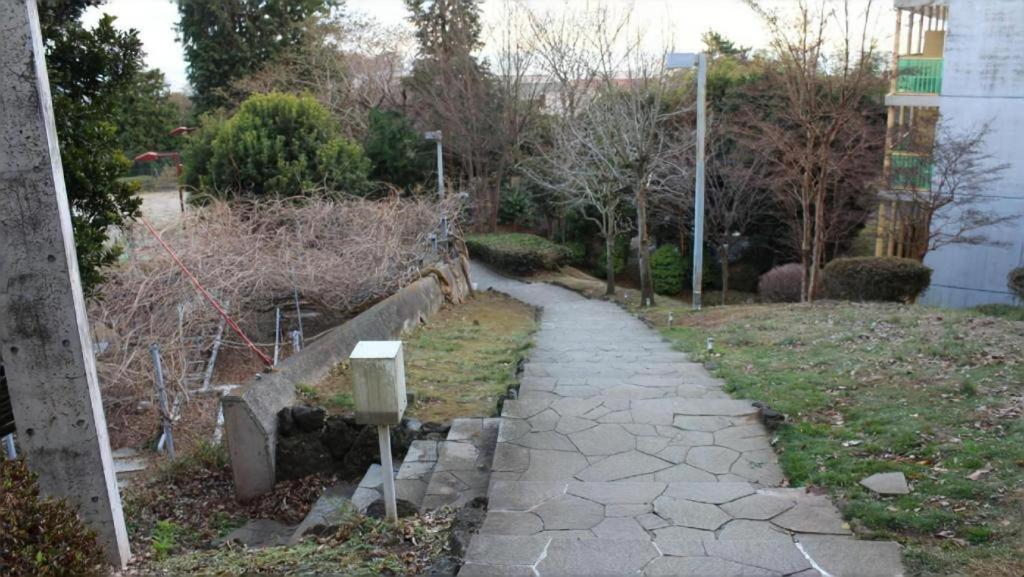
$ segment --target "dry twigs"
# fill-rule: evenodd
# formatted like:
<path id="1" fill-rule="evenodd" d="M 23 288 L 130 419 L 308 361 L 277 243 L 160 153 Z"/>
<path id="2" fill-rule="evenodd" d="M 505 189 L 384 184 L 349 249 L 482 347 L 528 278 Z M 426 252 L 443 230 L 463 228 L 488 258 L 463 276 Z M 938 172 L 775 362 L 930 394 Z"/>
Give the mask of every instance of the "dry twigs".
<path id="1" fill-rule="evenodd" d="M 315 309 L 334 318 L 346 318 L 418 278 L 421 269 L 434 257 L 429 236 L 438 229 L 439 207 L 434 203 L 418 200 L 369 201 L 355 198 L 338 201 L 310 199 L 231 203 L 217 202 L 188 214 L 181 223 L 161 234 L 210 293 L 214 295 L 253 340 L 274 339 L 265 329 L 276 305 L 290 306 L 294 289 Z M 131 232 L 135 242 L 126 261 L 110 272 L 98 298 L 88 304 L 98 349 L 97 360 L 108 416 L 115 427 L 139 411 L 139 401 L 153 401 L 153 370 L 146 347 L 159 342 L 168 388 L 185 397 L 202 383 L 194 376 L 206 358 L 219 319 L 161 247 L 139 228 Z M 444 207 L 450 223 L 458 216 L 454 205 Z M 226 346 L 234 345 L 226 335 Z"/>

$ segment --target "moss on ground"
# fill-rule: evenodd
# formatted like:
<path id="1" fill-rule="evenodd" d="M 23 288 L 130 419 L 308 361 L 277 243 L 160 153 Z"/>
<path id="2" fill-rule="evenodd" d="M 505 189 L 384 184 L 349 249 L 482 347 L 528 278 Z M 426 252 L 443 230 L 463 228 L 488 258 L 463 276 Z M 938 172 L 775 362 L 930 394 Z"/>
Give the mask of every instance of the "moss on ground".
<path id="1" fill-rule="evenodd" d="M 527 354 L 536 325 L 534 308 L 498 293 L 481 291 L 463 305 L 446 309 L 431 317 L 428 323 L 403 336 L 407 390 L 416 394 L 416 402 L 409 405 L 405 415 L 425 421 L 445 422 L 457 417 L 490 416 L 495 413 L 498 399 L 515 381 L 515 365 Z M 347 364 L 341 366 L 320 384 L 300 391 L 307 401 L 322 404 L 335 414 L 352 411 L 352 389 Z"/>

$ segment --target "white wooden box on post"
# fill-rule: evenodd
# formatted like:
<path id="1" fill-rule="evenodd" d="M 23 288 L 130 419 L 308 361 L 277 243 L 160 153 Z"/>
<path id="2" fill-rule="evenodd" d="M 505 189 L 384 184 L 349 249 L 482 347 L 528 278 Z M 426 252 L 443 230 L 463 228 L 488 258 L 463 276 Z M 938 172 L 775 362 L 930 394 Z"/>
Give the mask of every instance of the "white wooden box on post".
<path id="1" fill-rule="evenodd" d="M 391 457 L 390 436 L 390 426 L 400 425 L 407 403 L 403 354 L 401 341 L 360 341 L 350 355 L 350 364 L 352 369 L 357 423 L 377 426 L 380 446 L 385 508 L 389 519 L 397 522 L 397 508 L 394 484 L 394 471 Z"/>

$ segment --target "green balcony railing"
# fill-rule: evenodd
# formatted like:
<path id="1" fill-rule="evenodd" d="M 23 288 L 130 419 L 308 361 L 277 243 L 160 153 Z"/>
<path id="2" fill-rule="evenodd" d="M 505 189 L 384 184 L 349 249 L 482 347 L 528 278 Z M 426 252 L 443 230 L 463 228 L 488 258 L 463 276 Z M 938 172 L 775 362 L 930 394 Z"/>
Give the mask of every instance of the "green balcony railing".
<path id="1" fill-rule="evenodd" d="M 902 190 L 930 190 L 933 176 L 933 167 L 927 156 L 908 152 L 892 151 L 890 157 L 890 185 L 893 189 Z"/>
<path id="2" fill-rule="evenodd" d="M 928 94 L 940 94 L 942 83 L 943 58 L 928 58 L 913 56 L 900 56 L 898 62 L 898 68 L 896 92 L 901 93 Z"/>

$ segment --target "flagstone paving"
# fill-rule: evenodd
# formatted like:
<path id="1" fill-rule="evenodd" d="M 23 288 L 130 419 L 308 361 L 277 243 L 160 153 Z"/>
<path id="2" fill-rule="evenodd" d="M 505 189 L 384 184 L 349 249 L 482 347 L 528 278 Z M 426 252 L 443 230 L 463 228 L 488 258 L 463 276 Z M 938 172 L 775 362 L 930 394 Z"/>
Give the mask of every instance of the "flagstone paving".
<path id="1" fill-rule="evenodd" d="M 473 278 L 480 290 L 491 288 L 543 309 L 536 346 L 522 374 L 519 400 L 505 402 L 491 469 L 488 512 L 482 529 L 471 541 L 460 575 L 700 575 L 887 576 L 903 574 L 899 547 L 896 543 L 857 541 L 828 497 L 782 486 L 784 477 L 752 401 L 730 399 L 720 382 L 630 314 L 611 303 L 586 299 L 566 289 L 544 284 L 529 284 L 505 278 L 474 262 Z"/>

